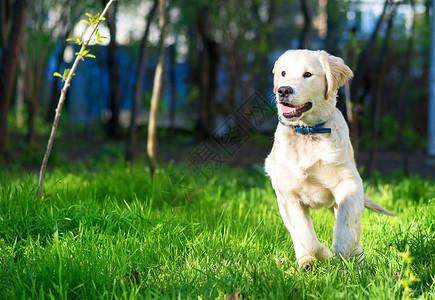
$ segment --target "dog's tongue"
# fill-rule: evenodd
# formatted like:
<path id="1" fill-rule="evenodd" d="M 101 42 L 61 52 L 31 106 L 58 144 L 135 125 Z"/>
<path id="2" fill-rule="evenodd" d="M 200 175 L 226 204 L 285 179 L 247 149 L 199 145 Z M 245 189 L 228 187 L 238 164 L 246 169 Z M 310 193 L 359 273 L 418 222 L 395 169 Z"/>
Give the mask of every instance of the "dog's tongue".
<path id="1" fill-rule="evenodd" d="M 297 110 L 297 107 L 290 107 L 283 104 L 281 104 L 281 109 L 284 115 L 285 114 L 295 114 Z"/>

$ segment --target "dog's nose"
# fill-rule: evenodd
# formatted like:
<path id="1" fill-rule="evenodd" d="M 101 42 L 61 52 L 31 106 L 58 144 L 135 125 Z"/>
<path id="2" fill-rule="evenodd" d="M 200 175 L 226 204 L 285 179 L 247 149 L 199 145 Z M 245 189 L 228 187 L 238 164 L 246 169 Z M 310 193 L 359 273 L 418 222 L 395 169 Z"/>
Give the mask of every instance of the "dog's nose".
<path id="1" fill-rule="evenodd" d="M 292 93 L 294 92 L 292 87 L 288 86 L 281 86 L 278 90 L 278 94 L 280 98 L 288 98 L 290 94 L 294 94 Z"/>

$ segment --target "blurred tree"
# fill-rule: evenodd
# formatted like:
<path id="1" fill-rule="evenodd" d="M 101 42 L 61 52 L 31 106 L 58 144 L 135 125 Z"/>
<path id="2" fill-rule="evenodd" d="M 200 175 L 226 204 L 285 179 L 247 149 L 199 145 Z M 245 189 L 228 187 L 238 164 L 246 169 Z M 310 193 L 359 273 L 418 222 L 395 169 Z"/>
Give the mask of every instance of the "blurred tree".
<path id="1" fill-rule="evenodd" d="M 355 152 L 356 159 L 358 158 L 360 137 L 359 124 L 360 126 L 360 112 L 362 108 L 362 104 L 370 89 L 370 80 L 367 79 L 373 71 L 369 68 L 373 65 L 370 63 L 374 49 L 375 43 L 382 25 L 388 8 L 391 4 L 393 0 L 385 0 L 382 12 L 378 19 L 374 29 L 369 39 L 362 48 L 359 53 L 356 65 L 354 69 L 354 78 L 352 79 L 352 83 L 350 91 L 350 97 L 354 106 L 351 123 L 351 138 Z"/>
<path id="2" fill-rule="evenodd" d="M 201 52 L 200 89 L 200 139 L 206 139 L 212 136 L 215 126 L 216 104 L 217 75 L 219 58 L 218 42 L 214 41 L 211 35 L 210 22 L 210 7 L 206 6 L 201 8 L 198 17 L 198 31 L 201 38 L 202 49 Z"/>
<path id="3" fill-rule="evenodd" d="M 434 0 L 425 0 L 425 10 L 423 16 L 416 20 L 416 38 L 418 45 L 418 58 L 424 62 L 420 64 L 422 71 L 418 79 L 419 87 L 419 93 L 415 93 L 414 97 L 417 101 L 413 104 L 419 107 L 428 107 L 430 110 L 429 93 L 430 89 L 425 87 L 430 85 L 430 64 L 426 62 L 431 60 L 432 55 L 434 55 L 434 50 L 432 46 L 435 42 L 433 29 L 432 24 L 434 24 Z M 424 133 L 428 130 L 429 112 L 425 109 L 417 109 L 413 118 L 414 130 L 418 132 Z"/>
<path id="4" fill-rule="evenodd" d="M 31 149 L 34 149 L 36 145 L 36 130 L 35 123 L 43 92 L 42 90 L 45 85 L 45 80 L 44 71 L 46 70 L 48 58 L 54 46 L 53 39 L 57 29 L 61 26 L 63 20 L 66 16 L 68 11 L 65 6 L 66 1 L 60 2 L 58 1 L 46 0 L 42 1 L 32 2 L 30 8 L 27 20 L 29 24 L 26 28 L 23 35 L 24 41 L 20 66 L 20 75 L 24 77 L 23 95 L 27 106 L 27 141 Z M 47 25 L 47 16 L 50 9 L 57 5 L 61 12 L 54 21 L 50 29 Z"/>
<path id="5" fill-rule="evenodd" d="M 277 12 L 276 10 L 279 4 L 279 1 L 270 0 L 268 1 L 260 2 L 254 4 L 254 9 L 255 17 L 259 22 L 257 32 L 258 38 L 256 39 L 257 45 L 253 49 L 255 56 L 251 70 L 256 79 L 256 89 L 264 98 L 268 98 L 268 92 L 272 89 L 269 85 L 270 81 L 268 76 L 264 76 L 264 72 L 271 71 L 272 68 L 269 59 L 270 51 L 273 49 L 274 41 L 273 33 L 274 29 L 274 23 L 276 19 Z"/>
<path id="6" fill-rule="evenodd" d="M 151 23 L 156 13 L 158 4 L 158 0 L 154 0 L 153 4 L 148 14 L 146 22 L 144 33 L 141 42 L 137 63 L 136 75 L 135 82 L 133 87 L 132 110 L 128 135 L 126 145 L 126 161 L 133 163 L 135 156 L 136 141 L 137 123 L 137 118 L 140 111 L 140 105 L 141 101 L 143 84 L 145 75 L 145 71 L 147 59 L 147 47 L 148 39 Z"/>
<path id="7" fill-rule="evenodd" d="M 189 66 L 189 81 L 193 97 L 193 101 L 197 102 L 196 108 L 199 118 L 198 122 L 197 133 L 200 139 L 205 139 L 211 136 L 215 127 L 216 107 L 217 75 L 220 57 L 219 45 L 216 39 L 217 26 L 215 20 L 218 17 L 220 6 L 226 5 L 215 0 L 209 1 L 197 1 L 189 0 L 180 5 L 180 3 L 174 2 L 174 6 L 181 12 L 181 16 L 177 22 L 173 27 L 178 29 L 177 35 L 180 33 L 188 36 L 188 47 L 187 62 Z"/>
<path id="8" fill-rule="evenodd" d="M 24 29 L 24 25 L 28 2 L 27 0 L 15 0 L 12 10 L 9 6 L 5 9 L 13 15 L 11 20 L 10 29 L 8 33 L 5 32 L 7 26 L 2 26 L 2 36 L 8 36 L 8 38 L 2 49 L 1 63 L 0 68 L 0 156 L 7 160 L 9 155 L 8 146 L 8 140 L 9 136 L 8 127 L 8 114 L 12 99 L 15 78 L 20 49 L 22 41 L 22 36 Z"/>
<path id="9" fill-rule="evenodd" d="M 200 109 L 198 131 L 201 138 L 206 138 L 214 131 L 216 114 L 231 114 L 239 104 L 253 94 L 256 90 L 266 97 L 270 87 L 270 77 L 265 75 L 265 71 L 269 72 L 272 68 L 269 57 L 276 44 L 274 33 L 274 24 L 277 14 L 277 8 L 281 1 L 240 0 L 236 1 L 219 1 L 195 1 L 183 2 L 183 6 L 179 6 L 182 16 L 177 27 L 182 32 L 188 36 L 189 51 L 187 57 L 191 72 L 192 91 L 199 90 L 194 95 Z M 291 39 L 287 36 L 276 37 L 282 44 L 288 44 Z M 191 20 L 198 20 L 194 24 Z M 222 77 L 217 76 L 222 73 Z M 220 81 L 218 86 L 218 77 Z"/>
<path id="10" fill-rule="evenodd" d="M 111 138 L 118 134 L 119 121 L 119 117 L 121 105 L 120 71 L 117 54 L 117 48 L 116 36 L 117 30 L 116 21 L 116 17 L 118 9 L 118 0 L 110 8 L 107 14 L 106 18 L 110 33 L 110 40 L 107 51 L 107 58 L 106 62 L 108 67 L 110 86 L 110 93 L 109 104 L 111 115 L 108 125 L 108 134 Z M 103 7 L 107 4 L 108 0 L 101 0 Z"/>
<path id="11" fill-rule="evenodd" d="M 265 85 L 270 82 L 270 77 L 265 75 L 265 70 L 267 73 L 271 72 L 272 66 L 269 62 L 268 57 L 273 50 L 273 24 L 276 18 L 276 7 L 281 2 L 273 1 L 263 1 L 254 0 L 250 1 L 228 2 L 219 6 L 217 10 L 219 14 L 213 17 L 212 27 L 221 38 L 218 40 L 223 58 L 223 67 L 226 74 L 226 82 L 225 86 L 226 90 L 225 104 L 228 112 L 230 112 L 238 106 L 243 101 L 251 96 L 256 89 L 257 78 L 262 77 L 263 81 L 261 90 L 266 93 Z M 291 38 L 287 36 L 277 36 L 280 41 L 287 45 Z"/>
<path id="12" fill-rule="evenodd" d="M 304 24 L 303 29 L 300 35 L 299 42 L 299 47 L 297 48 L 303 49 L 307 49 L 311 37 L 312 29 L 312 19 L 313 19 L 308 0 L 300 0 L 301 8 L 304 20 Z"/>
<path id="13" fill-rule="evenodd" d="M 170 90 L 170 94 L 169 117 L 169 123 L 170 137 L 172 141 L 175 134 L 175 124 L 177 95 L 176 82 L 176 43 L 174 43 L 169 46 L 169 72 Z"/>
<path id="14" fill-rule="evenodd" d="M 61 46 L 57 53 L 57 65 L 55 70 L 59 70 L 62 62 L 64 51 L 67 45 L 66 41 L 76 22 L 82 15 L 85 8 L 94 8 L 96 5 L 95 0 L 91 1 L 78 1 L 75 6 L 71 6 L 68 0 L 59 1 L 51 0 L 32 1 L 30 12 L 27 19 L 29 24 L 26 28 L 24 36 L 25 43 L 24 43 L 21 67 L 22 74 L 25 80 L 25 84 L 23 93 L 27 107 L 27 123 L 28 127 L 27 140 L 31 148 L 35 148 L 36 138 L 36 129 L 35 124 L 39 109 L 41 104 L 41 100 L 45 94 L 45 73 L 49 57 L 55 47 L 54 40 L 58 37 L 57 42 L 60 42 Z M 54 112 L 60 92 L 58 87 L 59 79 L 55 78 L 52 82 L 51 93 L 47 107 L 48 114 L 51 122 L 54 117 Z"/>
<path id="15" fill-rule="evenodd" d="M 159 33 L 160 31 L 159 40 L 159 56 L 157 66 L 155 72 L 152 96 L 151 101 L 151 105 L 149 115 L 148 131 L 147 150 L 150 166 L 150 173 L 153 177 L 156 169 L 156 136 L 158 108 L 159 103 L 162 92 L 165 55 L 164 41 L 165 37 L 166 17 L 166 5 L 165 0 L 159 0 Z"/>
<path id="16" fill-rule="evenodd" d="M 410 82 L 412 81 L 411 72 L 412 74 L 411 64 L 414 51 L 415 27 L 415 17 L 416 13 L 415 0 L 410 0 L 410 3 L 412 11 L 412 17 L 411 26 L 405 51 L 405 58 L 399 61 L 399 65 L 402 76 L 401 80 L 396 81 L 397 90 L 398 90 L 396 117 L 398 121 L 399 128 L 398 129 L 398 141 L 399 139 L 402 155 L 402 162 L 405 175 L 409 176 L 409 147 L 404 134 L 405 130 L 405 126 L 407 126 L 409 121 L 406 112 L 407 108 L 410 104 L 409 98 L 411 98 L 411 94 L 409 92 Z"/>
<path id="17" fill-rule="evenodd" d="M 378 36 L 386 14 L 388 8 L 391 4 L 392 0 L 385 0 L 382 12 L 378 19 L 373 32 L 370 37 L 360 52 L 358 59 L 356 71 L 354 73 L 354 77 L 352 81 L 351 95 L 351 99 L 357 103 L 362 103 L 364 98 L 368 91 L 367 86 L 362 86 L 363 75 L 367 72 L 367 68 L 371 65 L 369 62 L 372 57 L 372 53 L 374 49 L 375 42 Z M 360 90 L 363 88 L 363 91 Z"/>
<path id="18" fill-rule="evenodd" d="M 386 64 L 385 62 L 387 54 L 389 50 L 388 44 L 392 30 L 393 22 L 396 13 L 397 5 L 392 5 L 389 9 L 387 26 L 385 35 L 383 39 L 381 51 L 380 50 L 378 61 L 375 68 L 373 68 L 377 71 L 373 73 L 378 75 L 373 79 L 374 81 L 372 91 L 373 95 L 372 96 L 370 112 L 371 117 L 372 121 L 371 127 L 372 137 L 372 142 L 369 154 L 369 159 L 368 163 L 367 170 L 371 175 L 374 170 L 375 159 L 377 152 L 378 148 L 378 144 L 380 125 L 381 114 L 382 104 L 382 94 L 384 79 L 386 76 Z"/>
<path id="19" fill-rule="evenodd" d="M 339 41 L 342 36 L 343 32 L 345 32 L 345 26 L 346 18 L 344 10 L 340 8 L 343 4 L 343 1 L 335 0 L 328 0 L 326 5 L 327 21 L 327 33 L 325 50 L 332 54 L 336 55 L 340 55 Z"/>
<path id="20" fill-rule="evenodd" d="M 4 50 L 3 49 L 5 46 L 6 41 L 5 40 L 5 36 L 7 33 L 5 29 L 6 24 L 10 21 L 11 11 L 10 13 L 11 7 L 9 1 L 0 1 L 0 49 Z"/>

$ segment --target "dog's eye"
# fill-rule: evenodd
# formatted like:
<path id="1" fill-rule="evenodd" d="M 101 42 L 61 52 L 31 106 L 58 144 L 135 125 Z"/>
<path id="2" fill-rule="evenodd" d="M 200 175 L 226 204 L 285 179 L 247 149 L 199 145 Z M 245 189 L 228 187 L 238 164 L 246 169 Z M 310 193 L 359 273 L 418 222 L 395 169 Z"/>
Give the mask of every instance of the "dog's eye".
<path id="1" fill-rule="evenodd" d="M 286 72 L 284 71 L 283 70 L 281 74 L 284 78 L 286 76 Z"/>
<path id="2" fill-rule="evenodd" d="M 303 75 L 304 78 L 308 78 L 312 76 L 312 73 L 308 72 L 305 72 Z"/>

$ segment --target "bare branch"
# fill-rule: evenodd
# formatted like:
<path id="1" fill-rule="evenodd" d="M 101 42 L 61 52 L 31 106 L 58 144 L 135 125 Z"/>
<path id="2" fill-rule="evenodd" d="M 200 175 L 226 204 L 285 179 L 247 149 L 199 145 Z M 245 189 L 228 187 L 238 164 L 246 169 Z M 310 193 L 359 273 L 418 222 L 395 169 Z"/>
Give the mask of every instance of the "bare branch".
<path id="1" fill-rule="evenodd" d="M 61 93 L 56 110 L 55 118 L 52 127 L 46 151 L 43 160 L 40 171 L 38 185 L 38 190 L 37 190 L 39 198 L 43 197 L 42 196 L 42 192 L 43 182 L 45 171 L 51 151 L 61 114 L 61 110 L 63 106 L 65 100 L 66 94 L 71 83 L 71 80 L 77 67 L 79 62 L 83 58 L 82 55 L 77 55 L 72 67 L 65 81 L 64 86 L 61 91 Z M 80 53 L 82 53 L 88 45 L 97 29 L 99 24 L 107 12 L 109 8 L 115 0 L 110 0 L 107 4 L 100 16 L 98 20 L 94 25 L 89 24 L 93 29 L 89 37 L 86 42 L 82 45 Z"/>

